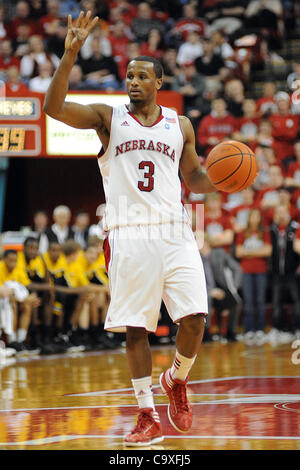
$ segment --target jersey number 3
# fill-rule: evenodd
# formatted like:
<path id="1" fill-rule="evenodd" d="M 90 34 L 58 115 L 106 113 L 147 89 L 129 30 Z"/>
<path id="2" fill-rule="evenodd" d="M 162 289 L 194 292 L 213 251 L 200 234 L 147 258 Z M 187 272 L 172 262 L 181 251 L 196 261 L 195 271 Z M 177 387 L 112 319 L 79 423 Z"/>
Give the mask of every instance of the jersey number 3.
<path id="1" fill-rule="evenodd" d="M 153 162 L 149 161 L 143 161 L 139 163 L 139 169 L 144 170 L 144 169 L 148 170 L 144 172 L 144 179 L 147 181 L 138 181 L 138 186 L 139 190 L 149 192 L 153 190 L 154 186 L 154 179 L 153 175 L 154 175 L 155 166 Z"/>

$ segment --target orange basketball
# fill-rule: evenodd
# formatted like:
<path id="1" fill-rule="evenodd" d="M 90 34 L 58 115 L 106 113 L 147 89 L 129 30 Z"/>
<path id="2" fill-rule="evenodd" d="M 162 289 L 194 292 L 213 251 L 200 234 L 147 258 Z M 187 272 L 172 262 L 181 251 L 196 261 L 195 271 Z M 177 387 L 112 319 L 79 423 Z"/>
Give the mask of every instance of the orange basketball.
<path id="1" fill-rule="evenodd" d="M 230 193 L 242 191 L 252 184 L 257 174 L 257 164 L 255 156 L 251 149 L 243 143 L 233 140 L 229 140 L 216 145 L 209 153 L 206 160 L 206 170 L 209 180 L 218 190 Z"/>

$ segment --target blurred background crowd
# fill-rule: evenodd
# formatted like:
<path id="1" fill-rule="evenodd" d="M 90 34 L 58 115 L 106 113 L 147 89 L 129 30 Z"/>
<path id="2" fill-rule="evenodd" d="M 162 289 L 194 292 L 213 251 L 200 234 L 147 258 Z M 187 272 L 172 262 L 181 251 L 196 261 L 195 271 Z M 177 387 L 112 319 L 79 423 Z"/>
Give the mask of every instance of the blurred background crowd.
<path id="1" fill-rule="evenodd" d="M 30 0 L 0 4 L 0 78 L 12 94 L 25 95 L 31 91 L 45 93 L 64 50 L 68 13 L 75 19 L 82 9 L 100 17 L 99 23 L 85 43 L 71 72 L 69 86 L 73 90 L 125 91 L 126 68 L 129 61 L 139 55 L 153 56 L 161 61 L 165 72 L 163 89 L 176 91 L 183 96 L 184 112 L 191 120 L 195 130 L 197 151 L 203 164 L 210 149 L 223 140 L 234 139 L 246 143 L 256 155 L 259 172 L 253 187 L 237 194 L 215 193 L 206 196 L 193 194 L 182 183 L 182 201 L 194 208 L 200 203 L 205 206 L 205 234 L 200 249 L 204 263 L 208 286 L 210 311 L 204 341 L 244 341 L 250 345 L 286 343 L 300 337 L 300 293 L 299 284 L 300 262 L 300 140 L 299 128 L 300 110 L 300 2 L 289 0 L 149 0 L 145 1 L 107 0 Z M 32 229 L 38 237 L 34 250 L 25 253 L 24 269 L 30 276 L 30 263 L 42 254 L 46 269 L 38 281 L 45 286 L 38 291 L 34 274 L 27 284 L 31 296 L 18 314 L 8 344 L 19 351 L 40 349 L 45 353 L 67 350 L 74 347 L 93 348 L 112 348 L 120 345 L 121 340 L 103 333 L 103 320 L 109 300 L 102 245 L 103 237 L 101 226 L 90 224 L 90 214 L 84 210 L 71 218 L 72 207 L 50 213 L 40 211 L 35 214 Z M 175 327 L 169 323 L 165 309 L 162 304 L 159 333 L 152 339 L 154 343 L 174 341 Z M 85 280 L 71 282 L 67 275 L 56 275 L 68 271 L 67 265 L 73 265 L 78 256 L 85 268 Z M 13 280 L 7 256 L 20 268 L 20 254 L 4 252 L 1 269 L 6 273 L 1 282 Z M 49 295 L 57 309 L 49 313 L 42 307 L 49 304 Z M 85 317 L 79 319 L 81 300 L 87 306 Z M 55 265 L 59 258 L 62 264 L 57 273 L 51 264 Z M 97 278 L 98 289 L 86 288 Z M 57 219 L 57 212 L 65 214 L 65 220 Z M 82 290 L 63 292 L 63 287 Z M 56 280 L 64 277 L 63 286 Z M 65 309 L 69 314 L 59 314 Z"/>

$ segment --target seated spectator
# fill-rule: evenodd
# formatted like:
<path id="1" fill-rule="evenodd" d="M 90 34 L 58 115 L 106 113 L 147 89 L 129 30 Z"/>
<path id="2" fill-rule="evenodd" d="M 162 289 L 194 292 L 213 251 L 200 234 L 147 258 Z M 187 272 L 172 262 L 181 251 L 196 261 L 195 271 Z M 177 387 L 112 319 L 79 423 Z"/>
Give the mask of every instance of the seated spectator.
<path id="1" fill-rule="evenodd" d="M 176 91 L 183 96 L 184 106 L 185 113 L 189 114 L 193 110 L 199 108 L 199 99 L 201 103 L 201 101 L 205 91 L 205 80 L 203 76 L 197 73 L 195 68 L 194 63 L 186 63 L 181 66 L 181 72 L 175 76 L 172 85 L 172 90 Z"/>
<path id="2" fill-rule="evenodd" d="M 231 70 L 236 68 L 235 56 L 234 51 L 229 42 L 226 36 L 223 32 L 219 30 L 214 30 L 216 31 L 212 31 L 211 35 L 215 48 L 215 53 L 219 54 L 222 58 L 224 62 L 226 67 Z"/>
<path id="3" fill-rule="evenodd" d="M 241 80 L 237 79 L 232 79 L 227 81 L 225 85 L 224 94 L 224 98 L 226 102 L 228 112 L 232 114 L 235 118 L 241 118 L 244 113 L 243 108 L 243 104 L 245 99 L 244 86 Z"/>
<path id="4" fill-rule="evenodd" d="M 285 185 L 286 187 L 299 188 L 300 186 L 300 141 L 296 141 L 294 145 L 294 152 L 295 160 L 290 163 L 287 169 L 287 176 L 285 180 Z"/>
<path id="5" fill-rule="evenodd" d="M 243 299 L 243 322 L 246 344 L 255 344 L 260 345 L 264 343 L 266 339 L 265 334 L 265 306 L 267 275 L 267 259 L 271 254 L 272 249 L 270 235 L 268 231 L 263 228 L 263 222 L 260 210 L 253 208 L 249 212 L 246 228 L 237 234 L 235 253 L 236 257 L 240 260 L 240 264 L 243 271 L 242 293 Z"/>
<path id="6" fill-rule="evenodd" d="M 29 38 L 29 53 L 23 56 L 21 60 L 20 68 L 20 72 L 22 77 L 28 79 L 33 78 L 37 76 L 39 72 L 39 66 L 47 61 L 51 63 L 53 69 L 57 68 L 59 64 L 59 58 L 54 54 L 50 54 L 45 51 L 44 44 L 41 36 L 36 35 Z"/>
<path id="7" fill-rule="evenodd" d="M 93 90 L 97 88 L 94 82 L 89 80 L 85 80 L 83 76 L 83 74 L 81 66 L 77 64 L 75 64 L 72 68 L 69 77 L 69 89 L 72 90 Z"/>
<path id="8" fill-rule="evenodd" d="M 206 77 L 209 77 L 209 84 L 213 79 L 219 82 L 225 80 L 228 75 L 228 70 L 225 66 L 224 61 L 220 55 L 215 53 L 215 47 L 213 41 L 208 37 L 202 37 L 202 48 L 203 52 L 201 56 L 197 57 L 195 60 L 195 65 L 198 72 Z"/>
<path id="9" fill-rule="evenodd" d="M 0 261 L 0 285 L 13 281 L 18 284 L 23 288 L 22 300 L 18 300 L 19 308 L 14 311 L 15 318 L 14 319 L 13 326 L 14 324 L 13 333 L 8 336 L 8 346 L 14 349 L 18 352 L 29 352 L 28 348 L 25 344 L 27 337 L 29 326 L 31 321 L 33 308 L 39 306 L 40 302 L 36 294 L 29 292 L 31 282 L 27 275 L 26 271 L 18 266 L 18 261 L 17 252 L 14 250 L 6 250 L 3 254 L 2 261 Z M 13 285 L 9 283 L 6 287 L 13 287 Z"/>
<path id="10" fill-rule="evenodd" d="M 45 1 L 46 0 L 31 0 L 30 3 L 30 14 L 31 18 L 32 18 L 39 21 L 41 17 L 43 17 L 47 12 Z"/>
<path id="11" fill-rule="evenodd" d="M 64 47 L 65 40 L 67 33 L 67 22 L 65 19 L 61 19 L 59 22 L 55 23 L 55 32 L 47 37 L 45 41 L 46 43 L 46 48 L 48 52 L 49 55 L 53 54 L 59 58 L 60 59 L 61 59 L 65 51 L 65 45 Z"/>
<path id="12" fill-rule="evenodd" d="M 221 97 L 213 100 L 211 105 L 212 109 L 211 113 L 202 119 L 198 128 L 197 135 L 197 140 L 200 146 L 203 148 L 206 156 L 213 147 L 224 140 L 227 140 L 231 138 L 233 133 L 236 129 L 236 118 L 226 111 L 226 103 Z"/>
<path id="13" fill-rule="evenodd" d="M 263 119 L 259 122 L 258 127 L 258 132 L 256 138 L 257 144 L 264 147 L 273 147 L 274 142 L 272 126 L 271 122 L 267 119 Z"/>
<path id="14" fill-rule="evenodd" d="M 158 20 L 153 18 L 153 12 L 151 6 L 146 2 L 140 2 L 137 7 L 137 16 L 132 20 L 131 27 L 132 32 L 136 41 L 140 43 L 147 41 L 149 33 L 152 29 L 158 29 L 163 36 L 165 32 L 165 27 L 163 23 Z"/>
<path id="15" fill-rule="evenodd" d="M 291 218 L 297 222 L 300 222 L 300 211 L 292 202 L 292 195 L 291 191 L 286 188 L 282 187 L 278 189 L 278 205 L 286 205 L 286 210 L 290 215 Z M 265 209 L 263 213 L 264 225 L 268 227 L 272 224 L 274 217 L 276 206 L 272 206 Z"/>
<path id="16" fill-rule="evenodd" d="M 40 315 L 36 311 L 33 316 L 29 331 L 30 341 L 31 346 L 35 349 L 40 348 L 42 353 L 47 353 L 48 349 L 44 346 L 49 343 L 50 343 L 52 316 L 54 300 L 54 288 L 46 269 L 44 262 L 38 253 L 39 241 L 32 237 L 27 237 L 24 243 L 24 247 L 23 251 L 18 252 L 18 268 L 25 271 L 28 277 L 31 281 L 29 288 L 31 292 L 36 292 L 38 297 L 40 300 Z"/>
<path id="17" fill-rule="evenodd" d="M 109 10 L 111 11 L 114 9 L 118 9 L 121 19 L 128 25 L 130 25 L 133 20 L 137 15 L 137 7 L 130 2 L 126 0 L 109 0 Z"/>
<path id="18" fill-rule="evenodd" d="M 30 31 L 30 27 L 26 24 L 20 24 L 17 28 L 17 34 L 16 38 L 12 40 L 13 46 L 13 48 L 15 52 L 15 56 L 21 59 L 24 55 L 29 54 L 29 47 Z"/>
<path id="19" fill-rule="evenodd" d="M 6 73 L 9 68 L 13 66 L 17 67 L 17 69 L 20 69 L 20 59 L 14 55 L 12 44 L 10 40 L 4 40 L 1 42 L 0 49 L 0 74 Z"/>
<path id="20" fill-rule="evenodd" d="M 3 5 L 0 5 L 0 40 L 3 41 L 9 38 L 9 27 L 6 21 L 5 20 L 5 9 Z"/>
<path id="21" fill-rule="evenodd" d="M 78 242 L 84 250 L 86 247 L 89 234 L 89 229 L 90 217 L 88 212 L 83 210 L 82 210 L 77 212 L 75 216 L 75 221 L 73 227 L 72 225 L 72 229 L 74 233 L 74 240 Z"/>
<path id="22" fill-rule="evenodd" d="M 233 208 L 229 212 L 229 214 L 233 229 L 236 234 L 241 232 L 241 231 L 245 230 L 248 222 L 249 211 L 255 208 L 255 204 L 254 199 L 255 193 L 254 188 L 251 186 L 241 192 L 242 200 L 241 204 Z"/>
<path id="23" fill-rule="evenodd" d="M 268 81 L 263 84 L 263 91 L 262 96 L 258 99 L 256 103 L 257 105 L 257 110 L 260 116 L 267 116 L 277 111 L 277 107 L 275 98 L 276 88 L 275 84 L 272 82 Z"/>
<path id="24" fill-rule="evenodd" d="M 195 61 L 195 59 L 203 54 L 202 42 L 201 42 L 199 34 L 193 31 L 192 31 L 187 34 L 186 41 L 179 46 L 177 58 L 177 63 L 182 66 L 184 63 L 193 62 Z"/>
<path id="25" fill-rule="evenodd" d="M 259 190 L 267 188 L 270 182 L 270 176 L 269 171 L 271 166 L 275 165 L 280 167 L 282 174 L 284 174 L 284 170 L 283 166 L 278 164 L 275 155 L 274 149 L 271 147 L 260 145 L 262 146 L 257 146 L 255 150 L 255 154 L 258 166 L 258 173 L 253 184 L 254 188 L 257 190 Z"/>
<path id="26" fill-rule="evenodd" d="M 161 33 L 158 29 L 152 29 L 149 33 L 147 41 L 142 43 L 140 49 L 140 51 L 141 55 L 154 57 L 157 59 L 161 59 L 163 55 L 164 51 L 164 42 Z"/>
<path id="27" fill-rule="evenodd" d="M 59 13 L 60 9 L 60 4 L 58 0 L 47 0 L 47 14 L 41 17 L 40 20 L 42 27 L 43 36 L 45 37 L 55 35 L 57 31 L 57 27 L 61 19 L 61 17 Z"/>
<path id="28" fill-rule="evenodd" d="M 284 205 L 278 205 L 275 210 L 274 219 L 273 223 L 270 228 L 272 244 L 271 271 L 272 269 L 272 303 L 273 307 L 272 324 L 272 329 L 269 333 L 269 340 L 274 343 L 279 342 L 290 342 L 293 338 L 292 334 L 287 334 L 287 330 L 295 331 L 300 330 L 300 294 L 296 275 L 296 271 L 299 265 L 299 256 L 294 250 L 294 241 L 296 232 L 298 228 L 298 224 L 292 220 Z M 288 289 L 294 305 L 294 313 L 292 321 L 292 325 L 288 325 L 287 321 L 283 316 L 283 292 Z"/>
<path id="29" fill-rule="evenodd" d="M 231 35 L 235 34 L 242 29 L 243 25 L 243 20 L 246 4 L 247 6 L 247 1 L 243 0 L 221 0 L 215 2 L 206 13 L 205 17 L 210 20 L 210 31 L 219 30 L 223 30 L 227 35 Z"/>
<path id="30" fill-rule="evenodd" d="M 33 222 L 32 229 L 36 236 L 39 243 L 39 248 L 38 250 L 40 254 L 41 254 L 45 253 L 48 249 L 49 243 L 48 238 L 46 234 L 46 231 L 48 227 L 48 215 L 46 211 L 42 210 L 39 210 L 34 213 L 33 218 Z"/>
<path id="31" fill-rule="evenodd" d="M 33 78 L 29 80 L 28 86 L 31 91 L 42 93 L 46 93 L 50 85 L 52 79 L 53 71 L 53 66 L 51 62 L 47 61 L 38 65 L 38 70 L 39 74 Z"/>
<path id="32" fill-rule="evenodd" d="M 269 169 L 269 182 L 267 187 L 258 191 L 256 195 L 255 201 L 260 209 L 264 210 L 270 207 L 274 207 L 278 204 L 279 200 L 279 190 L 283 185 L 284 180 L 281 168 L 277 165 L 271 165 Z"/>
<path id="33" fill-rule="evenodd" d="M 20 96 L 27 96 L 31 93 L 30 92 L 28 88 L 22 80 L 21 82 L 19 69 L 15 66 L 11 66 L 7 71 L 7 80 L 5 84 L 5 88 L 6 92 L 9 96 L 13 95 Z"/>
<path id="34" fill-rule="evenodd" d="M 40 24 L 33 19 L 30 15 L 30 5 L 25 1 L 21 0 L 16 3 L 16 13 L 14 18 L 10 21 L 8 25 L 9 31 L 9 37 L 14 40 L 18 38 L 19 32 L 18 30 L 21 25 L 23 26 L 26 25 L 29 29 L 29 36 L 36 35 L 41 33 L 41 28 Z"/>
<path id="35" fill-rule="evenodd" d="M 174 48 L 169 47 L 171 48 L 167 48 L 161 60 L 162 65 L 164 70 L 164 77 L 163 88 L 161 89 L 172 89 L 172 84 L 174 83 L 174 79 L 176 75 L 180 74 L 180 68 L 177 62 L 177 50 Z"/>
<path id="36" fill-rule="evenodd" d="M 290 98 L 288 94 L 284 92 L 278 92 L 275 96 L 278 111 L 270 116 L 269 119 L 272 125 L 274 141 L 274 147 L 277 160 L 287 168 L 289 163 L 293 158 L 294 147 L 293 147 L 299 131 L 299 116 L 291 114 L 290 107 Z"/>
<path id="37" fill-rule="evenodd" d="M 111 32 L 108 38 L 111 44 L 112 54 L 116 63 L 117 63 L 120 79 L 124 80 L 126 76 L 127 62 L 127 46 L 132 38 L 131 32 L 129 28 L 123 20 L 118 20 L 113 26 L 112 24 Z"/>
<path id="38" fill-rule="evenodd" d="M 70 226 L 69 226 L 71 218 L 71 212 L 68 206 L 60 205 L 55 208 L 53 212 L 53 216 L 54 224 L 46 230 L 46 234 L 50 243 L 51 241 L 55 241 L 61 244 L 70 239 L 74 239 L 74 232 Z"/>
<path id="39" fill-rule="evenodd" d="M 284 32 L 284 23 L 282 20 L 283 11 L 282 7 L 282 3 L 278 0 L 250 0 L 245 11 L 245 27 L 251 31 L 257 31 L 266 35 L 268 33 L 273 35 L 273 41 L 275 36 L 278 32 L 282 36 Z"/>
<path id="40" fill-rule="evenodd" d="M 206 24 L 205 20 L 197 17 L 197 9 L 195 4 L 191 2 L 187 2 L 183 7 L 183 13 L 182 17 L 176 22 L 171 31 L 171 37 L 173 36 L 178 37 L 179 42 L 186 41 L 189 31 L 195 31 L 198 35 L 202 37 L 206 34 Z"/>
<path id="41" fill-rule="evenodd" d="M 96 224 L 92 224 L 89 229 L 89 233 L 87 237 L 96 236 L 100 239 L 104 239 L 104 235 L 103 216 L 104 218 L 106 204 L 104 203 L 98 206 L 96 210 L 96 215 L 98 219 L 98 223 Z"/>
<path id="42" fill-rule="evenodd" d="M 91 33 L 87 38 L 80 50 L 80 55 L 83 60 L 87 60 L 93 58 L 93 54 L 95 53 L 95 48 L 93 45 L 94 43 L 98 43 L 98 49 L 101 50 L 101 55 L 105 57 L 110 57 L 112 54 L 112 48 L 111 43 L 109 39 L 103 31 L 100 25 L 96 25 L 96 26 Z"/>
<path id="43" fill-rule="evenodd" d="M 220 193 L 210 193 L 205 195 L 205 215 L 204 219 L 205 231 L 207 238 L 212 248 L 224 248 L 228 253 L 234 238 L 233 228 L 229 218 L 227 212 L 222 209 L 222 198 Z"/>
<path id="44" fill-rule="evenodd" d="M 238 118 L 237 123 L 237 131 L 233 135 L 233 139 L 239 141 L 243 142 L 248 145 L 250 149 L 254 151 L 257 145 L 257 136 L 259 123 L 260 119 L 257 115 L 256 106 L 255 100 L 251 99 L 245 99 L 242 104 L 243 113 L 242 117 Z"/>
<path id="45" fill-rule="evenodd" d="M 97 38 L 92 39 L 92 55 L 89 59 L 83 60 L 80 63 L 84 74 L 86 79 L 94 83 L 97 89 L 106 90 L 118 90 L 120 86 L 117 64 L 112 57 L 107 57 L 103 56 L 99 42 Z"/>

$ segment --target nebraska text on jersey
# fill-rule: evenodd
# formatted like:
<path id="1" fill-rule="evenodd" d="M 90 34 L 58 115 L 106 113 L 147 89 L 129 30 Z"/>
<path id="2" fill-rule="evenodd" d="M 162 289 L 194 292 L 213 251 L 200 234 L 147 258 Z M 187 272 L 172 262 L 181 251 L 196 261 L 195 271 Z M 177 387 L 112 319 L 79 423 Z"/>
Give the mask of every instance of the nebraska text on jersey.
<path id="1" fill-rule="evenodd" d="M 170 146 L 159 141 L 155 143 L 151 140 L 147 141 L 143 139 L 133 140 L 127 141 L 121 144 L 116 146 L 115 155 L 116 156 L 130 151 L 137 150 L 155 151 L 163 154 L 169 157 L 174 161 L 175 159 L 175 150 L 170 148 Z"/>

